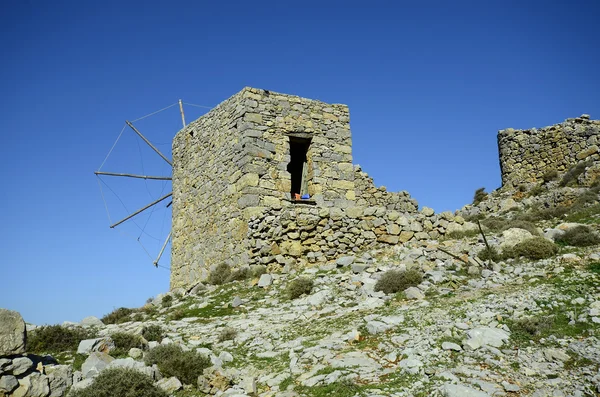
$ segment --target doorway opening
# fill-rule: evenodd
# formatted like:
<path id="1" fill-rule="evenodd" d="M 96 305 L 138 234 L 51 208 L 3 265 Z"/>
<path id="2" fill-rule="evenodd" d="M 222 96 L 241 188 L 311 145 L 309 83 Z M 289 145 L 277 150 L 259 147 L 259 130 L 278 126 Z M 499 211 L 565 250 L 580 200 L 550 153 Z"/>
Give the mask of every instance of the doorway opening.
<path id="1" fill-rule="evenodd" d="M 293 137 L 289 136 L 290 148 L 290 162 L 287 167 L 288 172 L 291 174 L 291 196 L 292 200 L 298 199 L 308 194 L 308 170 L 307 155 L 311 140 L 310 138 L 303 138 Z"/>

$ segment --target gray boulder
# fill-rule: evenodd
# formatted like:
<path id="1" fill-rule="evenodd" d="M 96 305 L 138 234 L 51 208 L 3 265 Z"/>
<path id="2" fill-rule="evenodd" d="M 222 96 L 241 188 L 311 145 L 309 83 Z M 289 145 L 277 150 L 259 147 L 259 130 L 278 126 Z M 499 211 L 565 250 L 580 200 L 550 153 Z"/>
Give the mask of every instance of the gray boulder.
<path id="1" fill-rule="evenodd" d="M 93 352 L 100 352 L 107 353 L 115 347 L 114 343 L 110 337 L 105 337 L 103 338 L 99 338 L 83 340 L 80 343 L 77 350 L 77 353 L 87 355 Z"/>
<path id="2" fill-rule="evenodd" d="M 343 256 L 345 257 L 341 257 L 336 260 L 336 265 L 340 267 L 343 267 L 351 265 L 354 262 L 355 258 L 354 256 Z"/>
<path id="3" fill-rule="evenodd" d="M 26 326 L 24 320 L 18 312 L 5 309 L 0 309 L 0 356 L 5 356 L 21 354 L 25 353 L 26 349 Z"/>
<path id="4" fill-rule="evenodd" d="M 45 366 L 45 372 L 48 377 L 49 385 L 50 389 L 50 393 L 49 397 L 60 397 L 64 396 L 67 389 L 72 386 L 73 372 L 71 365 L 56 365 L 52 366 Z"/>
<path id="5" fill-rule="evenodd" d="M 37 372 L 33 372 L 24 378 L 18 380 L 19 386 L 13 393 L 10 397 L 47 397 L 50 393 L 49 381 L 47 376 Z"/>
<path id="6" fill-rule="evenodd" d="M 182 383 L 180 382 L 178 378 L 174 377 L 169 377 L 171 378 L 164 378 L 157 382 L 156 385 L 163 390 L 169 394 L 182 389 L 183 387 Z"/>
<path id="7" fill-rule="evenodd" d="M 32 360 L 26 357 L 18 357 L 12 360 L 12 364 L 6 368 L 6 371 L 16 376 L 21 375 L 27 372 L 35 366 Z"/>
<path id="8" fill-rule="evenodd" d="M 464 343 L 472 349 L 475 350 L 483 346 L 490 346 L 498 348 L 502 346 L 504 342 L 509 339 L 509 334 L 502 329 L 494 328 L 489 328 L 483 327 L 470 330 L 467 333 L 470 339 L 469 339 Z"/>
<path id="9" fill-rule="evenodd" d="M 504 241 L 500 244 L 500 249 L 512 248 L 517 244 L 528 239 L 532 238 L 534 236 L 528 231 L 523 229 L 517 228 L 511 228 L 502 232 L 502 236 Z"/>
<path id="10" fill-rule="evenodd" d="M 83 378 L 92 378 L 99 374 L 99 372 L 106 368 L 114 359 L 114 358 L 105 353 L 97 352 L 92 352 L 83 364 L 82 367 Z"/>
<path id="11" fill-rule="evenodd" d="M 106 326 L 105 325 L 101 320 L 94 316 L 91 316 L 84 318 L 80 323 L 81 326 L 85 328 L 92 327 L 96 327 L 103 328 Z"/>
<path id="12" fill-rule="evenodd" d="M 420 300 L 425 299 L 425 296 L 421 290 L 416 287 L 408 287 L 404 292 L 405 295 L 407 299 L 415 299 Z"/>
<path id="13" fill-rule="evenodd" d="M 15 377 L 11 375 L 4 375 L 0 377 L 0 395 L 3 395 L 4 393 L 9 394 L 19 386 L 19 383 Z"/>
<path id="14" fill-rule="evenodd" d="M 272 276 L 269 274 L 262 274 L 258 282 L 258 287 L 267 287 L 271 285 L 272 283 Z"/>

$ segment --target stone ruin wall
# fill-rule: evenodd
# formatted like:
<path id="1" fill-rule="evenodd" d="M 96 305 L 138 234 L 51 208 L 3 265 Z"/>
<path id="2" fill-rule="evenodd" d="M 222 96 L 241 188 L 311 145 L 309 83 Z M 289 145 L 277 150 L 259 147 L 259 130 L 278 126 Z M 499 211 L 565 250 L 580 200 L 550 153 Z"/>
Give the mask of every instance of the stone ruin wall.
<path id="1" fill-rule="evenodd" d="M 591 160 L 596 161 L 600 158 L 599 148 L 600 120 L 590 120 L 588 115 L 583 115 L 577 118 L 571 118 L 562 123 L 539 129 L 515 130 L 511 128 L 499 131 L 498 136 L 499 155 L 503 187 L 516 188 L 520 183 L 540 182 L 547 171 L 555 170 L 560 174 L 565 172 L 571 167 L 581 161 Z"/>
<path id="2" fill-rule="evenodd" d="M 251 88 L 245 88 L 179 132 L 173 142 L 173 220 L 171 288 L 190 285 L 206 278 L 211 267 L 223 262 L 236 266 L 249 263 L 254 249 L 252 233 L 249 228 L 250 219 L 280 212 L 289 206 L 296 207 L 291 201 L 291 176 L 287 169 L 290 158 L 290 136 L 310 137 L 311 141 L 308 152 L 308 191 L 316 207 L 345 209 L 357 205 L 381 205 L 387 208 L 415 212 L 418 204 L 405 192 L 391 193 L 374 187 L 371 179 L 352 164 L 352 148 L 348 109 L 346 105 L 333 104 Z"/>
<path id="3" fill-rule="evenodd" d="M 381 206 L 354 206 L 343 209 L 334 207 L 316 207 L 302 204 L 276 210 L 272 209 L 250 220 L 249 224 L 248 239 L 251 247 L 249 264 L 259 264 L 268 266 L 273 271 L 284 266 L 299 267 L 322 263 L 369 248 L 383 247 L 414 241 L 436 239 L 449 232 L 461 230 L 465 223 L 464 219 L 449 212 L 434 214 L 433 210 L 426 207 L 417 213 L 400 212 Z"/>

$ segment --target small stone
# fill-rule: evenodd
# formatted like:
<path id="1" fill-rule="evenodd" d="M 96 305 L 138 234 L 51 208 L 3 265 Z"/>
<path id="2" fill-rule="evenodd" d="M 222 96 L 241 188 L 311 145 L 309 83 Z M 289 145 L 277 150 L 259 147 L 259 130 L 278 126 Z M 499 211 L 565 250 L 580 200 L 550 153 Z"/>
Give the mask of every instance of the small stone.
<path id="1" fill-rule="evenodd" d="M 12 360 L 12 364 L 7 368 L 7 371 L 13 373 L 11 374 L 17 376 L 27 372 L 34 367 L 33 361 L 26 357 L 17 357 Z"/>
<path id="2" fill-rule="evenodd" d="M 7 393 L 9 394 L 19 386 L 19 383 L 14 375 L 4 375 L 0 377 L 0 394 Z"/>
<path id="3" fill-rule="evenodd" d="M 336 260 L 336 265 L 340 267 L 343 267 L 351 265 L 355 260 L 356 258 L 353 256 L 343 256 L 345 257 L 341 257 Z"/>
<path id="4" fill-rule="evenodd" d="M 258 287 L 262 287 L 262 288 L 270 286 L 272 283 L 272 277 L 271 275 L 267 273 L 268 274 L 262 274 L 258 282 Z"/>
<path id="5" fill-rule="evenodd" d="M 408 287 L 404 292 L 407 299 L 415 299 L 420 300 L 425 299 L 425 295 L 416 287 Z"/>
<path id="6" fill-rule="evenodd" d="M 143 352 L 141 349 L 137 348 L 131 348 L 128 353 L 129 356 L 134 359 L 138 359 L 142 358 L 143 354 Z"/>
<path id="7" fill-rule="evenodd" d="M 235 296 L 231 304 L 232 307 L 235 308 L 241 306 L 243 304 L 242 300 L 239 296 Z"/>
<path id="8" fill-rule="evenodd" d="M 556 348 L 549 348 L 544 350 L 544 355 L 548 361 L 559 361 L 563 362 L 568 360 L 571 358 L 570 357 L 564 350 Z"/>
<path id="9" fill-rule="evenodd" d="M 449 342 L 443 342 L 442 345 L 442 349 L 447 350 L 461 351 L 463 350 L 461 346 L 455 343 Z"/>
<path id="10" fill-rule="evenodd" d="M 520 391 L 520 387 L 518 385 L 512 384 L 506 381 L 502 381 L 502 383 L 501 383 L 505 391 L 510 392 L 516 392 Z"/>
<path id="11" fill-rule="evenodd" d="M 156 384 L 158 387 L 168 393 L 173 393 L 176 391 L 180 390 L 184 387 L 177 377 L 171 377 L 169 378 L 164 378 L 158 381 Z"/>

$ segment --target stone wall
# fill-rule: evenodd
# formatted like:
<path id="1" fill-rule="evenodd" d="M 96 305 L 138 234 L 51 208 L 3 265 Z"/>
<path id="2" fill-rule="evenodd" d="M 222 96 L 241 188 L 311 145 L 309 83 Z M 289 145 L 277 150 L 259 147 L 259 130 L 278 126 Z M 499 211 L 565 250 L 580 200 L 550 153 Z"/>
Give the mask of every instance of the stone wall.
<path id="1" fill-rule="evenodd" d="M 360 166 L 355 165 L 355 187 L 356 205 L 366 207 L 370 207 L 377 206 L 384 207 L 389 210 L 395 210 L 401 212 L 406 212 L 413 213 L 418 211 L 418 204 L 416 200 L 410 196 L 407 191 L 395 192 L 388 192 L 384 186 L 376 187 L 372 179 L 367 173 L 363 172 Z"/>
<path id="2" fill-rule="evenodd" d="M 311 139 L 307 153 L 307 186 L 310 199 L 317 207 L 342 209 L 355 206 L 358 198 L 361 202 L 405 210 L 416 210 L 416 204 L 404 193 L 397 195 L 372 193 L 368 178 L 360 177 L 360 186 L 368 187 L 364 193 L 355 184 L 356 173 L 352 161 L 351 137 L 348 108 L 344 105 L 333 104 L 251 88 L 244 88 L 241 92 L 228 99 L 178 133 L 173 142 L 173 219 L 171 288 L 191 285 L 206 278 L 211 267 L 223 262 L 236 266 L 248 263 L 252 245 L 247 237 L 249 219 L 295 205 L 291 200 L 291 175 L 287 168 L 290 161 L 290 138 Z"/>
<path id="3" fill-rule="evenodd" d="M 577 118 L 568 119 L 563 123 L 539 129 L 515 130 L 511 128 L 499 131 L 498 136 L 498 145 L 503 187 L 513 188 L 522 183 L 535 182 L 541 181 L 543 176 L 547 171 L 554 170 L 561 174 L 580 161 L 596 160 L 600 158 L 598 143 L 600 131 L 600 120 L 590 120 L 588 115 L 583 115 Z"/>
<path id="4" fill-rule="evenodd" d="M 276 269 L 282 266 L 300 267 L 309 266 L 314 263 L 321 263 L 376 246 L 401 244 L 412 241 L 436 239 L 449 232 L 476 227 L 472 224 L 467 225 L 462 217 L 456 216 L 449 212 L 434 214 L 433 210 L 426 207 L 417 213 L 403 213 L 380 206 L 337 208 L 319 207 L 300 204 L 276 210 L 270 210 L 259 216 L 252 218 L 249 223 L 248 238 L 251 247 L 249 264 L 270 265 Z"/>

